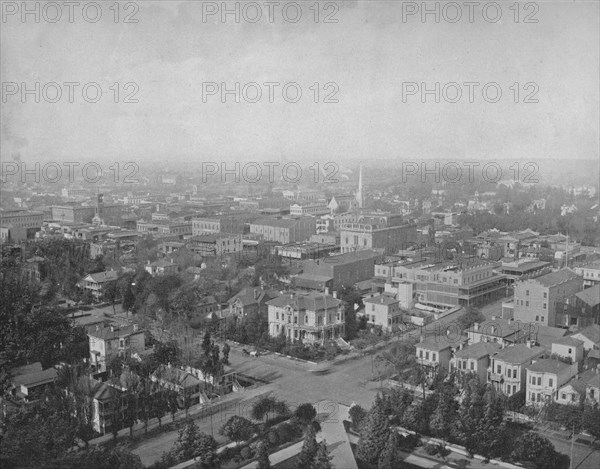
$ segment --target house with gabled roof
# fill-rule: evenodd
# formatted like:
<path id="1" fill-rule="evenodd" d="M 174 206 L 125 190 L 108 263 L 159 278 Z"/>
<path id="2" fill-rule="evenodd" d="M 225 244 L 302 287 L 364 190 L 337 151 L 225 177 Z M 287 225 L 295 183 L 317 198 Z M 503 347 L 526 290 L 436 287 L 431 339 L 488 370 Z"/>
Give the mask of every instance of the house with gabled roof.
<path id="1" fill-rule="evenodd" d="M 563 386 L 559 388 L 555 401 L 560 404 L 567 405 L 578 405 L 587 398 L 586 393 L 587 395 L 588 384 L 593 384 L 594 379 L 598 379 L 598 374 L 596 370 L 586 370 L 586 371 L 576 376 Z M 592 403 L 598 400 L 598 395 L 595 393 L 591 393 L 596 397 L 592 399 Z"/>
<path id="2" fill-rule="evenodd" d="M 248 287 L 243 289 L 235 295 L 230 298 L 227 302 L 229 306 L 229 314 L 238 317 L 242 317 L 252 313 L 257 312 L 260 314 L 267 314 L 268 310 L 267 302 L 279 296 L 279 292 L 275 290 L 268 290 L 257 287 Z"/>

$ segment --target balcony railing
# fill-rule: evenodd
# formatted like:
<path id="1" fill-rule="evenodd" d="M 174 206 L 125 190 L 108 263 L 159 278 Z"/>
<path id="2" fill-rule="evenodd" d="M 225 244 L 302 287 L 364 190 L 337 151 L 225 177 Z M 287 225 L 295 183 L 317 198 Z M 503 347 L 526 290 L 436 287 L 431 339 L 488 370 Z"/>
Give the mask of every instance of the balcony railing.
<path id="1" fill-rule="evenodd" d="M 504 378 L 505 377 L 501 374 L 495 373 L 490 373 L 489 378 L 491 381 L 502 382 L 503 382 Z"/>

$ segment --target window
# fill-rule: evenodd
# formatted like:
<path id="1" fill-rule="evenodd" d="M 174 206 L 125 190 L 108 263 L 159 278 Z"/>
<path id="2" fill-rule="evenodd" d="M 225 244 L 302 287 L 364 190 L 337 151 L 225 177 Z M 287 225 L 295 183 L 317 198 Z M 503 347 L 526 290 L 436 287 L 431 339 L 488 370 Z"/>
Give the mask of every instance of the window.
<path id="1" fill-rule="evenodd" d="M 501 374 L 501 365 L 497 365 L 497 374 Z"/>
<path id="2" fill-rule="evenodd" d="M 538 386 L 541 385 L 541 377 L 538 377 L 537 380 L 537 384 Z"/>
<path id="3" fill-rule="evenodd" d="M 547 297 L 547 292 L 544 292 L 543 297 L 545 300 Z"/>
<path id="4" fill-rule="evenodd" d="M 534 402 L 535 402 L 535 394 L 533 393 L 531 393 L 531 401 Z"/>
<path id="5" fill-rule="evenodd" d="M 561 399 L 566 400 L 566 394 L 562 393 L 561 395 Z"/>
<path id="6" fill-rule="evenodd" d="M 529 296 L 529 290 L 526 290 L 526 296 Z"/>
<path id="7" fill-rule="evenodd" d="M 568 348 L 568 354 L 571 354 L 572 353 L 572 349 L 570 348 Z"/>
<path id="8" fill-rule="evenodd" d="M 547 305 L 545 302 L 543 305 L 543 309 L 547 309 Z"/>
<path id="9" fill-rule="evenodd" d="M 309 320 L 308 319 L 308 315 L 306 315 L 304 316 L 305 322 L 305 324 L 308 324 Z"/>
<path id="10" fill-rule="evenodd" d="M 526 301 L 526 306 L 529 306 L 529 301 Z"/>
<path id="11" fill-rule="evenodd" d="M 539 322 L 539 315 L 536 315 L 535 320 L 537 322 Z"/>
<path id="12" fill-rule="evenodd" d="M 429 360 L 429 353 L 427 350 L 425 353 L 425 359 Z"/>
<path id="13" fill-rule="evenodd" d="M 552 387 L 553 385 L 553 380 L 551 377 L 549 380 L 549 386 Z"/>
<path id="14" fill-rule="evenodd" d="M 474 370 L 474 363 L 472 360 L 470 363 L 470 369 L 473 370 Z"/>
<path id="15" fill-rule="evenodd" d="M 375 311 L 375 304 L 372 304 L 372 306 L 371 310 L 374 311 Z"/>
<path id="16" fill-rule="evenodd" d="M 423 358 L 423 351 L 421 350 L 419 350 L 419 358 Z"/>
<path id="17" fill-rule="evenodd" d="M 545 322 L 545 317 L 543 316 L 541 316 L 541 322 Z"/>
<path id="18" fill-rule="evenodd" d="M 517 369 L 513 369 L 513 378 L 517 378 Z"/>
<path id="19" fill-rule="evenodd" d="M 432 353 L 432 361 L 437 361 L 437 357 L 436 353 Z"/>
<path id="20" fill-rule="evenodd" d="M 531 384 L 535 384 L 535 378 L 533 375 L 531 378 Z"/>

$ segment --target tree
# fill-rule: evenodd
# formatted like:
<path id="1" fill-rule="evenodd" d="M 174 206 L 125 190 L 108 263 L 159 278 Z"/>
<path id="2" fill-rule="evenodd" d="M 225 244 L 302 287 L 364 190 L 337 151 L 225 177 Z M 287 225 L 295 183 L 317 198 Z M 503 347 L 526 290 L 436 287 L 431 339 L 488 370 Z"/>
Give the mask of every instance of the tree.
<path id="1" fill-rule="evenodd" d="M 511 456 L 512 459 L 517 462 L 530 465 L 535 469 L 558 469 L 564 466 L 564 459 L 556 452 L 552 443 L 547 438 L 532 432 L 527 432 L 516 440 Z"/>
<path id="2" fill-rule="evenodd" d="M 228 365 L 229 365 L 229 357 L 230 349 L 231 349 L 228 343 L 226 341 L 225 343 L 222 350 L 223 356 L 222 360 L 223 364 Z"/>
<path id="3" fill-rule="evenodd" d="M 351 419 L 353 429 L 356 431 L 360 431 L 360 427 L 368 412 L 359 405 L 355 404 L 350 407 L 349 411 L 349 415 Z"/>
<path id="4" fill-rule="evenodd" d="M 243 441 L 249 440 L 255 432 L 255 426 L 249 419 L 235 415 L 230 418 L 223 426 L 218 433 L 223 435 L 234 441 L 238 444 Z"/>
<path id="5" fill-rule="evenodd" d="M 178 345 L 176 341 L 173 340 L 165 342 L 157 342 L 154 347 L 152 357 L 157 363 L 165 365 L 171 364 L 172 365 L 176 365 L 180 362 L 181 354 L 181 350 Z"/>
<path id="6" fill-rule="evenodd" d="M 150 418 L 157 418 L 160 429 L 162 426 L 162 419 L 168 409 L 167 397 L 165 392 L 161 390 L 155 392 L 150 395 Z"/>
<path id="7" fill-rule="evenodd" d="M 466 312 L 460 316 L 457 320 L 459 326 L 461 330 L 467 330 L 476 323 L 484 322 L 485 316 L 477 309 L 473 307 L 467 307 Z"/>
<path id="8" fill-rule="evenodd" d="M 303 445 L 300 453 L 298 459 L 298 467 L 310 467 L 312 464 L 317 454 L 318 450 L 318 445 L 316 439 L 316 433 L 314 427 L 310 424 L 305 431 L 305 435 Z"/>
<path id="9" fill-rule="evenodd" d="M 95 445 L 90 448 L 79 452 L 71 452 L 61 458 L 51 462 L 45 466 L 54 469 L 78 469 L 82 468 L 105 469 L 144 469 L 139 456 L 132 453 L 127 449 L 121 446 L 111 447 L 100 445 Z"/>
<path id="10" fill-rule="evenodd" d="M 202 350 L 204 351 L 204 355 L 208 358 L 211 353 L 212 349 L 212 344 L 211 335 L 209 331 L 206 331 L 203 337 L 202 346 Z"/>
<path id="11" fill-rule="evenodd" d="M 59 391 L 47 393 L 40 399 L 20 408 L 17 412 L 9 415 L 5 423 L 5 432 L 0 442 L 0 452 L 7 467 L 40 467 L 50 459 L 60 458 L 74 447 L 77 430 L 77 421 L 74 416 L 72 400 Z"/>
<path id="12" fill-rule="evenodd" d="M 318 444 L 318 448 L 313 462 L 310 467 L 310 469 L 333 469 L 333 466 L 331 462 L 332 457 L 328 454 L 327 447 L 325 440 Z"/>
<path id="13" fill-rule="evenodd" d="M 400 442 L 398 433 L 394 431 L 395 432 L 391 432 L 389 436 L 385 446 L 379 458 L 378 465 L 378 469 L 395 469 L 401 466 L 402 457 L 399 452 L 399 448 Z"/>
<path id="14" fill-rule="evenodd" d="M 198 427 L 194 422 L 190 422 L 179 430 L 178 437 L 172 451 L 177 460 L 181 462 L 189 460 L 198 457 L 200 467 L 208 469 L 218 467 L 218 457 L 216 451 L 218 445 L 214 438 L 200 431 Z"/>
<path id="15" fill-rule="evenodd" d="M 313 405 L 309 403 L 304 403 L 299 406 L 295 411 L 294 415 L 303 426 L 309 425 L 317 417 L 317 413 Z"/>
<path id="16" fill-rule="evenodd" d="M 269 450 L 267 442 L 263 440 L 258 444 L 257 451 L 257 461 L 258 465 L 257 466 L 258 469 L 270 469 L 271 467 L 269 456 Z"/>
<path id="17" fill-rule="evenodd" d="M 589 405 L 585 405 L 583 413 L 583 428 L 593 436 L 597 439 L 600 439 L 600 408 Z"/>
<path id="18" fill-rule="evenodd" d="M 387 442 L 389 435 L 389 420 L 383 408 L 381 397 L 378 395 L 373 406 L 369 411 L 360 432 L 360 437 L 357 449 L 357 457 L 365 463 L 374 465 L 377 464 L 379 457 Z"/>
<path id="19" fill-rule="evenodd" d="M 281 401 L 269 396 L 266 396 L 261 398 L 253 404 L 251 411 L 252 418 L 258 420 L 262 420 L 266 417 L 268 421 L 270 413 L 282 415 L 287 415 L 289 411 L 287 404 L 283 401 Z"/>
<path id="20" fill-rule="evenodd" d="M 356 311 L 355 306 L 362 307 L 362 297 L 359 291 L 354 286 L 342 286 L 339 297 L 344 303 L 345 325 L 346 340 L 350 340 L 355 338 L 358 332 L 358 327 L 356 319 Z"/>

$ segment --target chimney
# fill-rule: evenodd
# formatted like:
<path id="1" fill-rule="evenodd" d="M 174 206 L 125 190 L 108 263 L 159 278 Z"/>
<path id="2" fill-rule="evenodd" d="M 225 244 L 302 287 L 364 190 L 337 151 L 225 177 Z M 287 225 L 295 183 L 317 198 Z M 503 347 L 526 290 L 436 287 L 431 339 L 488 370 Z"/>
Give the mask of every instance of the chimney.
<path id="1" fill-rule="evenodd" d="M 337 291 L 334 290 L 333 293 L 333 297 L 337 299 L 338 295 Z"/>
<path id="2" fill-rule="evenodd" d="M 325 287 L 325 295 L 329 295 L 330 294 L 329 287 Z"/>

